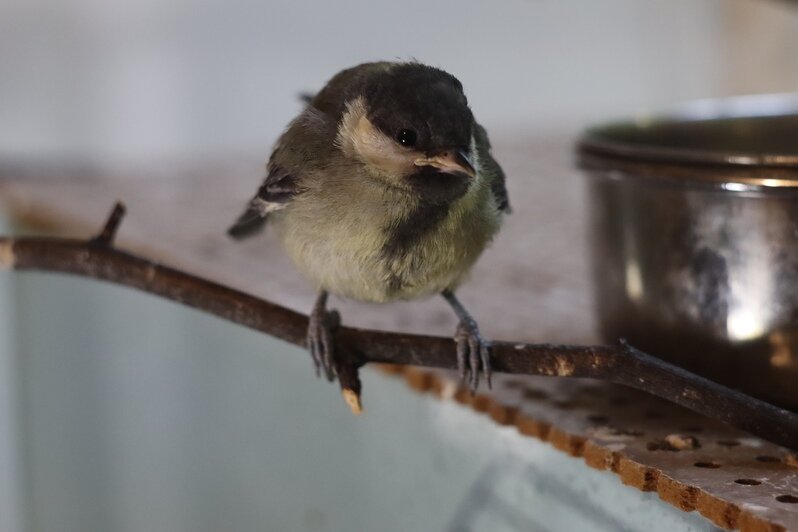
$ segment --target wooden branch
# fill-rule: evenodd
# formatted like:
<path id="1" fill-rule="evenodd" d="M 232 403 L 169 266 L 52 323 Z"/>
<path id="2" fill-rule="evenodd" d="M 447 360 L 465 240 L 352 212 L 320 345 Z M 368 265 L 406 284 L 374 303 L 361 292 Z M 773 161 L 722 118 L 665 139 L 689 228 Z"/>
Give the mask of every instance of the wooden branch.
<path id="1" fill-rule="evenodd" d="M 493 342 L 492 347 L 493 370 L 504 373 L 571 377 L 589 377 L 632 387 L 660 397 L 707 416 L 724 422 L 791 449 L 798 449 L 798 414 L 742 394 L 635 349 L 623 342 L 616 346 L 589 346 Z M 0 265 L 19 270 L 37 270 L 67 273 L 108 281 L 158 295 L 304 347 L 308 322 L 307 316 L 250 295 L 113 248 L 112 241 L 125 210 L 118 204 L 101 234 L 92 240 L 77 240 L 57 238 L 0 238 Z M 456 369 L 455 345 L 451 338 L 424 336 L 342 327 L 336 333 L 337 371 L 346 401 L 356 412 L 360 407 L 360 383 L 357 370 L 365 363 L 372 362 Z"/>
<path id="2" fill-rule="evenodd" d="M 114 206 L 101 232 L 95 237 L 90 240 L 89 243 L 95 245 L 109 247 L 113 245 L 113 241 L 124 216 L 126 212 L 126 208 L 121 202 L 117 202 Z"/>

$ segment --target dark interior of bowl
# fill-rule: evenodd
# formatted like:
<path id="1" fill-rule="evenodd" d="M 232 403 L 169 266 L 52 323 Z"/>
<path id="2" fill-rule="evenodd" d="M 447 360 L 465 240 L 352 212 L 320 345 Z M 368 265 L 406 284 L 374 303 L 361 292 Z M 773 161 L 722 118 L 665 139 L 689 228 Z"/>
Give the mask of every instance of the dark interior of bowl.
<path id="1" fill-rule="evenodd" d="M 583 146 L 605 152 L 613 152 L 617 155 L 648 157 L 662 156 L 670 159 L 701 160 L 708 162 L 718 162 L 750 164 L 755 163 L 772 163 L 791 166 L 798 165 L 798 113 L 773 116 L 753 116 L 694 120 L 663 119 L 641 124 L 632 122 L 612 124 L 591 129 L 583 136 Z"/>

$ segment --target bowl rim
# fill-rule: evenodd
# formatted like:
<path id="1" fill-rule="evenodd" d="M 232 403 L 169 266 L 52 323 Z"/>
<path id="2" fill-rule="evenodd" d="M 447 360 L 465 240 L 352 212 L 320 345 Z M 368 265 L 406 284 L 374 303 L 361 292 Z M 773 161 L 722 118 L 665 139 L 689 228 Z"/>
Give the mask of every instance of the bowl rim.
<path id="1" fill-rule="evenodd" d="M 715 150 L 637 144 L 607 137 L 609 132 L 620 127 L 642 130 L 662 125 L 744 118 L 760 118 L 784 116 L 798 116 L 798 93 L 776 93 L 695 100 L 684 103 L 664 112 L 651 115 L 642 115 L 632 119 L 611 121 L 589 127 L 579 136 L 576 148 L 579 166 L 589 170 L 615 170 L 628 173 L 717 182 L 741 183 L 759 187 L 798 187 L 798 154 L 772 153 L 759 153 L 731 150 Z"/>

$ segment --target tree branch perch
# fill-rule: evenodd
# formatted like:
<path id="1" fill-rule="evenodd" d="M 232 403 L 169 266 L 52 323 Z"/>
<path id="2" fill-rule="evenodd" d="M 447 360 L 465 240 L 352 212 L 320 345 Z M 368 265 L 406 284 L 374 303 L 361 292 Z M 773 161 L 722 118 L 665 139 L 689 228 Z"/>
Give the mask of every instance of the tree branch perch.
<path id="1" fill-rule="evenodd" d="M 644 353 L 622 342 L 616 346 L 597 345 L 590 346 L 493 342 L 492 347 L 493 371 L 517 374 L 594 378 L 639 389 L 789 448 L 798 450 L 798 414 L 742 394 Z M 270 302 L 114 248 L 113 239 L 124 214 L 124 208 L 118 203 L 98 237 L 88 240 L 53 238 L 0 238 L 0 264 L 16 270 L 36 270 L 66 273 L 103 280 L 149 292 L 304 347 L 308 322 L 307 316 Z M 360 383 L 357 370 L 366 363 L 372 362 L 456 369 L 455 343 L 449 338 L 406 334 L 342 327 L 336 333 L 336 349 L 340 354 L 337 371 L 346 401 L 355 411 L 360 408 Z"/>

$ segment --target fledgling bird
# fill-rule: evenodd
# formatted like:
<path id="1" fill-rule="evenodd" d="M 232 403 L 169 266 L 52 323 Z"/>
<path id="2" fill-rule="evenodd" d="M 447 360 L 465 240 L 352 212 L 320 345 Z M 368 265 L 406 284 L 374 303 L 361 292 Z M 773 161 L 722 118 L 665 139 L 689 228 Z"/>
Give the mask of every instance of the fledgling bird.
<path id="1" fill-rule="evenodd" d="M 321 367 L 331 381 L 335 373 L 333 331 L 340 321 L 337 312 L 325 308 L 329 293 L 361 301 L 381 303 L 442 294 L 459 318 L 455 336 L 458 368 L 464 381 L 469 375 L 473 391 L 483 370 L 489 385 L 491 372 L 489 344 L 480 334 L 477 324 L 453 293 L 497 231 L 509 207 L 504 174 L 492 156 L 486 131 L 475 121 L 459 81 L 445 71 L 415 62 L 379 62 L 362 64 L 336 74 L 316 96 L 306 98 L 307 106 L 280 137 L 268 162 L 266 178 L 245 211 L 228 231 L 235 239 L 250 236 L 263 227 L 267 220 L 277 229 L 284 249 L 298 266 L 318 287 L 319 295 L 310 315 L 307 343 L 318 374 Z"/>

